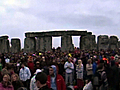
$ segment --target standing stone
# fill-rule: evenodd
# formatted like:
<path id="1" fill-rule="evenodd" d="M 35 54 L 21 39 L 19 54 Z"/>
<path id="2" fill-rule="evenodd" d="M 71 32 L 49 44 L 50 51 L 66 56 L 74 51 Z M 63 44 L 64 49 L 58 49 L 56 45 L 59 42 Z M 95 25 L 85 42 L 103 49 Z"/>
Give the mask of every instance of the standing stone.
<path id="1" fill-rule="evenodd" d="M 100 49 L 107 50 L 109 47 L 109 39 L 107 35 L 100 35 L 99 37 L 98 35 L 98 40 L 97 44 L 98 50 L 102 50 Z"/>
<path id="2" fill-rule="evenodd" d="M 38 49 L 37 52 L 38 50 L 43 52 L 46 51 L 51 51 L 52 47 L 52 37 L 50 36 L 43 37 L 41 36 L 42 37 L 37 37 L 38 46 L 37 44 L 37 47 Z"/>
<path id="3" fill-rule="evenodd" d="M 52 37 L 51 36 L 48 36 L 44 37 L 44 43 L 45 51 L 51 51 L 52 47 Z"/>
<path id="4" fill-rule="evenodd" d="M 10 48 L 8 37 L 9 36 L 4 36 L 0 37 L 0 52 L 3 53 L 8 53 Z"/>
<path id="5" fill-rule="evenodd" d="M 21 46 L 20 39 L 16 38 L 12 39 L 11 40 L 11 52 L 14 53 L 20 52 Z"/>
<path id="6" fill-rule="evenodd" d="M 45 41 L 44 37 L 39 37 L 39 45 L 40 51 L 44 52 L 45 51 L 46 51 L 45 47 L 45 43 L 43 42 Z"/>
<path id="7" fill-rule="evenodd" d="M 118 41 L 118 47 L 120 50 L 120 41 Z"/>
<path id="8" fill-rule="evenodd" d="M 40 47 L 39 38 L 37 37 L 35 37 L 36 43 L 36 51 L 40 51 L 39 45 Z"/>
<path id="9" fill-rule="evenodd" d="M 115 50 L 118 49 L 118 38 L 115 36 L 110 36 L 109 47 L 109 49 Z"/>
<path id="10" fill-rule="evenodd" d="M 74 45 L 72 43 L 72 37 L 69 35 L 63 35 L 65 36 L 61 36 L 61 50 L 64 51 L 73 51 L 74 49 Z"/>
<path id="11" fill-rule="evenodd" d="M 85 50 L 89 50 L 96 49 L 97 45 L 96 46 L 95 35 L 87 35 L 85 36 L 81 36 L 80 39 L 80 49 Z"/>
<path id="12" fill-rule="evenodd" d="M 24 45 L 24 51 L 27 52 L 35 52 L 36 48 L 36 42 L 35 38 L 31 37 L 27 38 L 25 38 L 24 42 L 25 40 Z"/>
<path id="13" fill-rule="evenodd" d="M 67 45 L 68 47 L 68 51 L 73 51 L 74 49 L 74 44 L 72 43 L 73 41 L 72 40 L 72 36 L 69 35 L 67 38 L 68 38 L 67 41 L 68 39 L 67 43 L 68 41 Z"/>

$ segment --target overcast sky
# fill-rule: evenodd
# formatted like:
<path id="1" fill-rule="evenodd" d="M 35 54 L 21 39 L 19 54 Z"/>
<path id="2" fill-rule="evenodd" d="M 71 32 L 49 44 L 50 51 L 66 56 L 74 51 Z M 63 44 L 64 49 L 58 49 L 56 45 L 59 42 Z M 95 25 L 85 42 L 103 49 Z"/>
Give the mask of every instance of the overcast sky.
<path id="1" fill-rule="evenodd" d="M 118 0 L 0 0 L 0 35 L 8 35 L 10 39 L 14 37 L 18 37 L 21 39 L 22 47 L 23 47 L 24 40 L 25 36 L 25 32 L 30 31 L 39 31 L 43 30 L 60 29 L 87 29 L 87 31 L 91 31 L 97 36 L 102 34 L 109 35 L 114 35 L 118 36 L 119 39 L 120 37 L 120 1 Z M 57 39 L 54 40 L 54 46 L 59 44 L 60 42 L 60 38 L 59 41 L 59 43 Z M 73 39 L 76 46 L 78 43 L 77 44 L 78 37 Z"/>

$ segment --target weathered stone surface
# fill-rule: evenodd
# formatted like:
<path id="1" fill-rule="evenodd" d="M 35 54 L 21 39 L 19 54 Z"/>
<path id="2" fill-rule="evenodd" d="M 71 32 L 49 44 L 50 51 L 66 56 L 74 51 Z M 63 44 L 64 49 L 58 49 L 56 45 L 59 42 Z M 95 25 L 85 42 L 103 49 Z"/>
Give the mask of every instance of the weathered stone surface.
<path id="1" fill-rule="evenodd" d="M 13 38 L 15 39 L 11 39 L 11 51 L 12 53 L 16 53 L 20 51 L 21 47 L 20 39 L 18 38 Z"/>
<path id="2" fill-rule="evenodd" d="M 45 45 L 46 51 L 51 51 L 52 47 L 52 37 L 50 36 L 46 37 L 45 38 L 45 43 L 44 41 Z"/>
<path id="3" fill-rule="evenodd" d="M 9 36 L 1 36 L 0 39 L 0 53 L 8 53 L 10 48 L 8 37 Z"/>
<path id="4" fill-rule="evenodd" d="M 85 36 L 81 36 L 80 39 L 80 49 L 85 50 L 89 50 L 96 49 L 96 46 L 95 35 L 87 35 Z"/>
<path id="5" fill-rule="evenodd" d="M 52 47 L 52 37 L 51 36 L 48 36 L 44 37 L 37 37 L 37 42 L 36 45 L 37 43 L 36 51 L 51 51 Z"/>
<path id="6" fill-rule="evenodd" d="M 61 31 L 55 31 L 41 32 L 29 32 L 25 33 L 26 38 L 27 37 L 29 37 L 33 38 L 31 37 L 35 38 L 36 36 L 36 51 L 50 51 L 52 48 L 52 36 L 61 36 L 61 50 L 64 51 L 73 51 L 74 49 L 74 45 L 72 43 L 72 37 L 70 36 L 74 36 L 87 35 L 92 35 L 92 32 L 88 32 L 85 30 L 81 31 L 83 30 L 63 30 Z"/>
<path id="7" fill-rule="evenodd" d="M 102 50 L 100 49 L 107 50 L 109 47 L 109 37 L 106 35 L 100 35 L 99 37 L 98 35 L 98 40 L 97 44 L 98 46 L 98 50 Z"/>
<path id="8" fill-rule="evenodd" d="M 73 51 L 74 49 L 74 47 L 72 43 L 72 37 L 69 35 L 63 35 L 65 36 L 61 36 L 61 50 L 64 51 Z"/>
<path id="9" fill-rule="evenodd" d="M 52 48 L 52 36 L 61 36 L 61 50 L 64 51 L 73 51 L 74 49 L 74 45 L 72 43 L 72 37 L 70 36 L 81 36 L 80 41 L 80 49 L 86 50 L 87 49 L 91 50 L 92 49 L 99 49 L 97 50 L 105 49 L 103 50 L 112 49 L 117 49 L 119 45 L 118 46 L 118 41 L 117 37 L 113 36 L 112 35 L 109 40 L 109 37 L 106 35 L 102 35 L 98 36 L 97 41 L 97 45 L 96 42 L 95 35 L 92 35 L 92 32 L 87 32 L 85 29 L 84 31 L 78 30 L 64 30 L 60 31 L 54 31 L 38 32 L 29 32 L 25 33 L 25 36 L 28 38 L 32 38 L 33 36 L 33 38 L 37 37 L 36 40 L 36 45 L 34 43 L 33 47 L 35 45 L 35 46 L 32 50 L 32 46 L 31 44 L 29 48 L 26 48 L 28 52 L 29 51 L 34 51 L 34 49 L 37 51 L 50 51 Z M 28 42 L 29 44 L 29 40 L 28 39 L 26 43 Z M 31 41 L 34 42 L 34 41 L 35 40 Z"/>
<path id="10" fill-rule="evenodd" d="M 38 42 L 40 42 L 38 37 L 35 37 L 36 43 L 36 51 L 40 51 L 40 43 Z"/>
<path id="11" fill-rule="evenodd" d="M 87 34 L 91 35 L 92 33 L 93 32 L 88 32 L 85 30 L 81 31 L 83 30 L 61 30 L 63 31 L 59 30 L 61 31 L 55 31 L 41 32 L 29 32 L 25 33 L 25 36 L 28 37 L 37 37 L 44 36 L 42 37 L 47 36 L 60 36 L 64 35 L 65 32 L 66 34 L 67 35 L 77 36 L 82 35 L 89 35 Z"/>
<path id="12" fill-rule="evenodd" d="M 109 49 L 113 49 L 112 50 L 118 49 L 118 38 L 115 36 L 110 36 L 109 45 Z"/>
<path id="13" fill-rule="evenodd" d="M 35 52 L 36 48 L 36 42 L 35 38 L 25 38 L 24 45 L 24 52 Z"/>
<path id="14" fill-rule="evenodd" d="M 118 41 L 118 47 L 120 50 L 120 41 Z"/>

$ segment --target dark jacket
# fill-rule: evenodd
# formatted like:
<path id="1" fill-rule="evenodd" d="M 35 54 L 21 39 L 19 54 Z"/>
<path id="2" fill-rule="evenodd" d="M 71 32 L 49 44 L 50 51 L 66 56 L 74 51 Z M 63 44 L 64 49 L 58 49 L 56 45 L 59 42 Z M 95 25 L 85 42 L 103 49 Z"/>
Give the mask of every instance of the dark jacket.
<path id="1" fill-rule="evenodd" d="M 43 87 L 38 90 L 52 90 L 54 89 L 48 88 L 47 84 L 46 86 Z"/>
<path id="2" fill-rule="evenodd" d="M 24 86 L 22 82 L 19 80 L 17 81 L 13 81 L 12 84 L 14 88 L 14 90 L 18 90 L 17 89 Z"/>
<path id="3" fill-rule="evenodd" d="M 111 65 L 110 72 L 111 77 L 108 78 L 110 78 L 109 81 L 109 85 L 112 87 L 114 87 L 118 85 L 119 83 L 119 70 L 117 66 L 115 65 L 115 61 L 111 61 Z"/>

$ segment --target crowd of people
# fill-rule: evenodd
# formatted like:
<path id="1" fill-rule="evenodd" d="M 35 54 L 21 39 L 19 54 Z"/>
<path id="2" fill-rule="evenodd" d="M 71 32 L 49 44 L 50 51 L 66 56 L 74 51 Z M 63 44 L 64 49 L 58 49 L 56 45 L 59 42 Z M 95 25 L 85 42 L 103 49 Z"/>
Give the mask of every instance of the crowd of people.
<path id="1" fill-rule="evenodd" d="M 120 49 L 112 50 L 80 50 L 79 48 L 75 48 L 74 51 L 64 52 L 62 52 L 60 47 L 56 48 L 58 49 L 53 48 L 51 51 L 42 52 L 38 51 L 30 53 L 27 53 L 22 51 L 18 53 L 1 53 L 0 56 L 0 90 L 120 90 Z"/>

